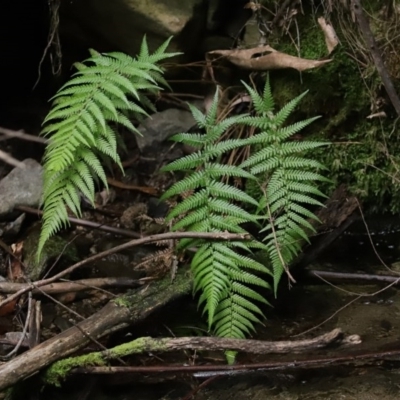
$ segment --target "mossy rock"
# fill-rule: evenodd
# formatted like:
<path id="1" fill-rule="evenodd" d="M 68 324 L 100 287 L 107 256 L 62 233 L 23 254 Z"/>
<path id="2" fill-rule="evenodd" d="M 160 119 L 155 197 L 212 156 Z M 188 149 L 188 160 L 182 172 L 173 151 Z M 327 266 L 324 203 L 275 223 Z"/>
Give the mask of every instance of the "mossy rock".
<path id="1" fill-rule="evenodd" d="M 23 260 L 25 267 L 25 274 L 30 280 L 35 281 L 41 278 L 49 267 L 51 262 L 55 262 L 60 256 L 61 262 L 76 262 L 78 259 L 77 251 L 73 242 L 69 242 L 60 236 L 54 236 L 49 239 L 44 247 L 39 262 L 37 259 L 37 250 L 40 234 L 40 226 L 37 225 L 30 230 L 24 242 L 23 253 Z"/>

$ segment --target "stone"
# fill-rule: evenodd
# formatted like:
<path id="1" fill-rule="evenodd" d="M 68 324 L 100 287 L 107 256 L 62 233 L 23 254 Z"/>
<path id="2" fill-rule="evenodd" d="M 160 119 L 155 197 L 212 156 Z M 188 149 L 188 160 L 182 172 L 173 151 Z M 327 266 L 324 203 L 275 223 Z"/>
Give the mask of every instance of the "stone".
<path id="1" fill-rule="evenodd" d="M 153 114 L 142 123 L 138 128 L 139 131 L 143 136 L 136 135 L 135 137 L 140 151 L 141 151 L 155 144 L 161 143 L 173 134 L 186 132 L 191 128 L 196 125 L 196 123 L 192 115 L 189 111 L 171 108 L 164 111 Z"/>
<path id="2" fill-rule="evenodd" d="M 16 167 L 5 177 L 0 182 L 0 217 L 8 214 L 18 205 L 24 205 L 34 207 L 38 207 L 41 199 L 43 182 L 42 181 L 42 166 L 36 161 L 32 159 L 27 159 L 23 161 L 25 168 Z"/>
<path id="3" fill-rule="evenodd" d="M 174 39 L 168 51 L 189 51 L 199 45 L 206 24 L 207 16 L 207 0 L 156 0 L 152 1 L 146 0 L 91 0 L 66 2 L 62 9 L 65 32 L 69 38 L 87 47 L 90 42 L 92 48 L 95 43 L 106 45 L 109 50 L 118 50 L 134 56 L 137 54 L 144 35 L 146 35 L 150 49 L 154 50 L 172 35 Z M 96 47 L 97 50 L 102 51 L 101 47 Z"/>

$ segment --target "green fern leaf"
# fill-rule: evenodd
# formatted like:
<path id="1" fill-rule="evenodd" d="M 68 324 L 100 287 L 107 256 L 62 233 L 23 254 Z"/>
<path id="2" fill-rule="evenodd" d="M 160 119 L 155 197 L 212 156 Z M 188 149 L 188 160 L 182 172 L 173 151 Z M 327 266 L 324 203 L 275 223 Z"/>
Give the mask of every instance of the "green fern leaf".
<path id="1" fill-rule="evenodd" d="M 306 157 L 307 153 L 327 143 L 290 140 L 292 136 L 313 122 L 317 118 L 311 118 L 287 126 L 283 125 L 305 94 L 300 95 L 274 115 L 274 103 L 268 77 L 262 95 L 246 84 L 256 115 L 252 116 L 242 115 L 219 120 L 218 111 L 218 91 L 206 116 L 195 107 L 189 106 L 196 123 L 205 133 L 182 133 L 174 136 L 172 140 L 196 147 L 197 152 L 173 162 L 164 168 L 165 171 L 185 171 L 186 177 L 173 185 L 161 198 L 166 199 L 185 192 L 188 196 L 170 211 L 167 220 L 175 220 L 172 230 L 181 230 L 199 232 L 244 232 L 241 224 L 248 221 L 267 224 L 260 230 L 264 235 L 263 243 L 254 240 L 225 242 L 194 239 L 184 239 L 178 242 L 178 250 L 198 247 L 190 265 L 194 276 L 194 291 L 200 293 L 199 303 L 207 317 L 209 326 L 219 336 L 242 338 L 254 331 L 255 324 L 260 323 L 264 315 L 259 304 L 269 304 L 258 292 L 256 287 L 271 288 L 262 275 L 272 275 L 274 280 L 273 288 L 276 293 L 279 280 L 301 249 L 302 241 L 307 241 L 310 233 L 315 230 L 309 220 L 319 220 L 306 206 L 322 205 L 319 200 L 324 194 L 316 187 L 315 183 L 326 179 L 316 171 L 322 170 L 323 166 L 311 158 Z M 224 164 L 225 155 L 234 149 L 250 145 L 253 153 L 239 166 Z M 248 139 L 224 139 L 223 134 L 234 125 L 238 125 L 256 128 L 256 133 Z M 232 185 L 239 178 L 254 182 L 259 194 L 257 199 Z M 253 255 L 253 249 L 268 253 L 270 263 L 268 267 L 258 262 Z M 256 208 L 257 212 L 253 213 L 243 208 L 243 204 Z"/>
<path id="2" fill-rule="evenodd" d="M 43 225 L 37 253 L 38 260 L 45 243 L 49 237 L 68 222 L 66 207 L 69 207 L 74 214 L 80 215 L 80 203 L 79 192 L 83 193 L 92 203 L 94 198 L 94 177 L 98 176 L 107 188 L 107 180 L 104 170 L 99 161 L 98 155 L 102 153 L 121 165 L 117 150 L 117 137 L 110 126 L 110 122 L 122 125 L 134 132 L 138 132 L 125 113 L 146 114 L 141 106 L 128 100 L 132 97 L 148 105 L 148 99 L 139 92 L 144 88 L 152 93 L 159 89 L 157 82 L 162 81 L 162 69 L 154 64 L 175 54 L 164 52 L 169 42 L 164 43 L 154 54 L 150 55 L 144 39 L 141 50 L 144 57 L 139 55 L 136 60 L 126 55 L 115 53 L 109 55 L 90 50 L 91 57 L 84 62 L 76 65 L 77 71 L 52 99 L 53 107 L 45 119 L 42 135 L 51 137 L 44 159 Z"/>

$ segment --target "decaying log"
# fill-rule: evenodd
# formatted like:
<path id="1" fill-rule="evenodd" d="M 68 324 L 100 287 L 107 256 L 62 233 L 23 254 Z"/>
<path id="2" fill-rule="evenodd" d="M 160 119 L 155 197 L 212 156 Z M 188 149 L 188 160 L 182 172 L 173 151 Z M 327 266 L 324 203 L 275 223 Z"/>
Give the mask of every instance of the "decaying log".
<path id="1" fill-rule="evenodd" d="M 85 346 L 93 339 L 97 339 L 142 320 L 167 303 L 190 292 L 192 285 L 192 278 L 187 272 L 181 270 L 171 284 L 170 276 L 165 278 L 139 290 L 120 297 L 110 302 L 102 309 L 90 317 L 58 335 L 46 341 L 6 363 L 0 366 L 0 391 L 28 377 L 58 360 L 72 354 Z"/>

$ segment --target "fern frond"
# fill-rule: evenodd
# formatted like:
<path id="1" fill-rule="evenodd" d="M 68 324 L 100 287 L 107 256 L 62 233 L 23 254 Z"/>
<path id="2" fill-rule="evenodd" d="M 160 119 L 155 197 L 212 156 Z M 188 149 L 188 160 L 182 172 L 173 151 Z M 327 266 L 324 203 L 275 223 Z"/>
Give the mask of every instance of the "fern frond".
<path id="1" fill-rule="evenodd" d="M 91 57 L 84 62 L 76 65 L 77 71 L 53 98 L 53 107 L 45 119 L 42 135 L 50 136 L 50 143 L 47 147 L 44 159 L 43 225 L 37 252 L 38 259 L 46 241 L 59 229 L 68 224 L 66 206 L 76 215 L 80 215 L 80 205 L 79 192 L 83 193 L 92 203 L 94 198 L 94 177 L 98 176 L 107 188 L 107 178 L 98 158 L 101 153 L 121 165 L 117 149 L 117 136 L 109 124 L 120 124 L 137 134 L 137 130 L 127 116 L 127 112 L 136 115 L 146 113 L 138 101 L 144 100 L 142 104 L 148 103 L 148 99 L 139 92 L 144 89 L 148 92 L 153 93 L 159 90 L 158 82 L 163 82 L 162 70 L 156 63 L 177 54 L 164 52 L 169 42 L 164 43 L 155 53 L 150 55 L 144 38 L 139 56 L 135 59 L 120 53 L 102 54 L 90 49 Z"/>
<path id="2" fill-rule="evenodd" d="M 179 217 L 171 229 L 176 230 L 216 232 L 244 232 L 241 223 L 250 221 L 257 222 L 258 217 L 243 209 L 240 204 L 251 204 L 256 207 L 258 202 L 246 193 L 232 185 L 222 181 L 229 177 L 255 179 L 252 174 L 237 166 L 220 163 L 222 156 L 233 149 L 244 145 L 244 141 L 240 139 L 219 140 L 225 131 L 234 124 L 242 123 L 244 116 L 236 116 L 217 123 L 218 96 L 217 91 L 213 102 L 207 115 L 203 115 L 197 108 L 191 107 L 192 113 L 198 125 L 205 129 L 205 134 L 189 134 L 185 133 L 176 135 L 173 140 L 196 145 L 199 149 L 197 153 L 182 158 L 166 166 L 163 170 L 178 170 L 187 171 L 188 175 L 182 180 L 176 183 L 163 195 L 164 199 L 181 193 L 196 190 L 193 194 L 174 207 L 167 217 L 167 221 Z M 239 293 L 244 294 L 246 284 L 265 286 L 265 282 L 246 271 L 270 272 L 267 268 L 250 257 L 240 255 L 239 251 L 251 252 L 247 243 L 235 242 L 207 242 L 184 238 L 178 245 L 179 250 L 196 245 L 198 249 L 191 263 L 194 279 L 194 292 L 201 292 L 199 304 L 207 315 L 210 328 L 221 321 L 225 324 L 225 315 L 215 318 L 217 309 L 233 288 Z M 251 312 L 252 306 L 248 306 L 247 316 L 243 309 L 238 311 L 237 328 L 242 332 L 248 332 L 253 329 L 253 323 L 259 320 Z M 251 299 L 259 299 L 254 290 L 249 290 L 248 294 Z M 245 302 L 245 298 L 237 301 L 239 306 Z M 237 285 L 236 280 L 243 283 Z M 221 328 L 221 332 L 226 330 Z"/>
<path id="3" fill-rule="evenodd" d="M 182 133 L 174 136 L 173 140 L 194 146 L 198 151 L 166 165 L 165 171 L 186 171 L 186 177 L 176 183 L 164 194 L 163 199 L 183 193 L 189 195 L 170 211 L 167 219 L 176 221 L 171 229 L 198 232 L 245 232 L 241 225 L 245 222 L 266 222 L 261 231 L 264 235 L 263 243 L 256 240 L 224 242 L 185 238 L 178 243 L 177 249 L 198 248 L 190 264 L 194 277 L 194 293 L 200 292 L 199 304 L 207 316 L 209 326 L 219 336 L 242 338 L 254 331 L 255 325 L 263 320 L 262 304 L 269 304 L 258 291 L 257 287 L 272 289 L 262 275 L 273 275 L 275 293 L 280 278 L 298 254 L 304 241 L 308 241 L 309 233 L 315 231 L 309 219 L 319 220 L 305 205 L 321 205 L 320 198 L 325 195 L 315 186 L 316 182 L 326 180 L 318 172 L 323 166 L 311 158 L 307 158 L 307 153 L 327 143 L 307 141 L 290 141 L 291 137 L 317 119 L 311 118 L 287 126 L 283 125 L 305 93 L 290 102 L 274 115 L 274 103 L 268 77 L 262 95 L 245 84 L 252 100 L 256 116 L 241 115 L 218 121 L 218 92 L 214 95 L 214 100 L 207 115 L 202 114 L 196 107 L 189 106 L 199 127 L 204 129 L 206 133 Z M 225 155 L 234 149 L 250 145 L 253 154 L 239 166 L 224 164 Z M 256 134 L 247 139 L 222 139 L 224 132 L 235 124 L 257 128 Z M 254 182 L 259 191 L 259 198 L 255 198 L 231 184 L 240 177 Z M 251 252 L 260 250 L 269 255 L 270 265 L 266 266 L 256 260 Z M 257 208 L 257 214 L 249 211 L 250 206 Z"/>
<path id="4" fill-rule="evenodd" d="M 305 218 L 317 219 L 313 213 L 306 208 L 302 204 L 322 206 L 322 203 L 317 199 L 325 196 L 315 185 L 315 181 L 324 180 L 322 176 L 315 172 L 324 168 L 320 163 L 304 155 L 316 148 L 327 145 L 327 143 L 308 141 L 288 141 L 290 137 L 313 122 L 317 117 L 297 122 L 286 127 L 282 126 L 292 112 L 307 92 L 303 93 L 284 106 L 277 114 L 273 114 L 270 85 L 267 80 L 262 97 L 248 88 L 250 95 L 258 113 L 255 117 L 249 117 L 244 120 L 246 124 L 261 130 L 252 137 L 247 139 L 247 143 L 257 149 L 240 167 L 249 169 L 250 173 L 259 177 L 259 187 L 266 187 L 266 191 L 260 196 L 258 211 L 264 210 L 265 217 L 269 222 L 262 232 L 266 233 L 264 239 L 274 273 L 274 289 L 276 293 L 278 283 L 283 273 L 300 250 L 300 240 L 308 241 L 309 234 L 315 230 Z"/>

